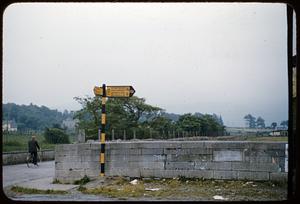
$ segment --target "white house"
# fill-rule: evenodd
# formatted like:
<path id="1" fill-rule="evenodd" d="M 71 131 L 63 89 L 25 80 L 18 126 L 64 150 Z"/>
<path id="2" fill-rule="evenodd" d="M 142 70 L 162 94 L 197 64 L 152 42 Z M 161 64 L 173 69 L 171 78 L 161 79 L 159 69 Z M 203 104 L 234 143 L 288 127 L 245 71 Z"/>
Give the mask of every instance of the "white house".
<path id="1" fill-rule="evenodd" d="M 2 121 L 2 129 L 3 131 L 7 131 L 12 132 L 17 131 L 17 125 L 15 121 L 13 120 L 10 120 L 6 121 Z"/>

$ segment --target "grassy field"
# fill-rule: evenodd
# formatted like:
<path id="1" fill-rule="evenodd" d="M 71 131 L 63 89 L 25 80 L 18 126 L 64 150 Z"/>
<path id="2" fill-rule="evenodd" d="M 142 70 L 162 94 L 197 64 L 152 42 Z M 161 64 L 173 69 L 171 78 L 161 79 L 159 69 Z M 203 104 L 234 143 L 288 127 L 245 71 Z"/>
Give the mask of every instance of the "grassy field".
<path id="1" fill-rule="evenodd" d="M 31 140 L 31 134 L 10 133 L 9 134 L 5 133 L 3 133 L 2 138 L 2 150 L 3 152 L 22 151 L 27 151 L 28 149 L 28 141 Z M 42 150 L 45 149 L 53 149 L 55 148 L 55 144 L 51 144 L 46 141 L 42 133 L 38 134 L 34 134 L 36 135 L 36 138 Z M 73 142 L 74 138 L 70 137 L 71 142 Z"/>

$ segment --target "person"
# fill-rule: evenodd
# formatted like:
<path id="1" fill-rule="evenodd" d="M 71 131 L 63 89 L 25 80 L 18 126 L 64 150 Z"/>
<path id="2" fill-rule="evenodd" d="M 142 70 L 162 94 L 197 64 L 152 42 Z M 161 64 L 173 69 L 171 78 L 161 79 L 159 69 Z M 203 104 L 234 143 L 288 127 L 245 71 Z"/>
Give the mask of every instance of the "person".
<path id="1" fill-rule="evenodd" d="M 37 149 L 40 150 L 40 148 L 35 136 L 33 135 L 31 140 L 28 141 L 28 148 L 29 152 L 31 155 L 32 156 L 34 165 L 37 165 Z"/>

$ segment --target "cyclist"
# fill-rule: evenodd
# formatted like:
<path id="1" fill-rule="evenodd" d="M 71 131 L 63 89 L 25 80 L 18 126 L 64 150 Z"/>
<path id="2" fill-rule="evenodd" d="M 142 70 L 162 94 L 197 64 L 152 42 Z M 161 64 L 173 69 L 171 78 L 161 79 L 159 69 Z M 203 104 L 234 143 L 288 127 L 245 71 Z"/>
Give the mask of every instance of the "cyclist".
<path id="1" fill-rule="evenodd" d="M 33 135 L 31 140 L 28 141 L 28 150 L 31 155 L 32 156 L 34 165 L 37 165 L 37 149 L 40 150 L 40 148 L 35 136 Z"/>

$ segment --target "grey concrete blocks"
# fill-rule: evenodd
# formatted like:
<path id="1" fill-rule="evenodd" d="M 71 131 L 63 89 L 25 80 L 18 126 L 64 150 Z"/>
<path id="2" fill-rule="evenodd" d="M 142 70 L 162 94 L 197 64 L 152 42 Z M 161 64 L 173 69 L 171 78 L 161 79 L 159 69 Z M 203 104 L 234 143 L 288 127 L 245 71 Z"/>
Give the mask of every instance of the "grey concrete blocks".
<path id="1" fill-rule="evenodd" d="M 213 160 L 216 161 L 242 161 L 243 159 L 243 151 L 239 150 L 215 150 L 217 151 L 213 151 Z"/>
<path id="2" fill-rule="evenodd" d="M 238 177 L 238 175 L 237 171 L 229 171 L 231 170 L 227 171 L 216 170 L 214 171 L 213 172 L 213 178 L 218 179 L 237 179 Z"/>
<path id="3" fill-rule="evenodd" d="M 252 180 L 265 181 L 270 179 L 269 174 L 268 172 L 264 172 L 248 171 L 238 171 L 237 178 L 238 179 L 244 180 L 244 179 L 248 180 Z"/>
<path id="4" fill-rule="evenodd" d="M 152 177 L 160 177 L 171 178 L 179 176 L 184 176 L 190 178 L 238 179 L 261 180 L 284 180 L 287 174 L 283 170 L 287 164 L 285 152 L 285 143 L 279 143 L 248 142 L 201 141 L 135 141 L 133 142 L 127 141 L 125 142 L 108 142 L 106 146 L 105 157 L 105 175 L 109 176 Z M 56 165 L 55 166 L 55 177 L 67 180 L 77 180 L 86 174 L 92 176 L 98 176 L 100 172 L 100 166 L 99 162 L 100 156 L 100 143 L 86 143 L 80 144 L 57 145 L 55 152 Z"/>
<path id="5" fill-rule="evenodd" d="M 288 180 L 288 173 L 278 172 L 277 173 L 273 172 L 275 173 L 270 173 L 269 176 L 270 176 L 270 180 L 275 181 L 287 182 Z"/>
<path id="6" fill-rule="evenodd" d="M 195 168 L 195 163 L 193 162 L 185 162 L 181 161 L 183 162 L 166 162 L 165 169 L 168 170 L 191 170 L 195 169 L 194 166 Z"/>
<path id="7" fill-rule="evenodd" d="M 145 149 L 147 148 L 142 148 L 141 150 L 141 154 L 144 155 L 149 155 L 147 154 L 154 155 L 160 155 L 164 154 L 164 149 L 162 148 L 149 148 Z"/>

